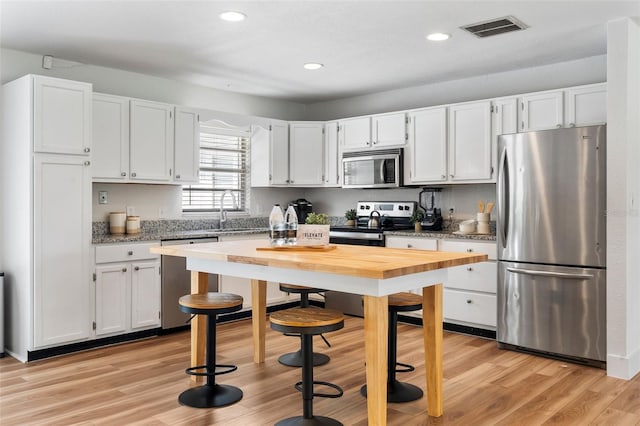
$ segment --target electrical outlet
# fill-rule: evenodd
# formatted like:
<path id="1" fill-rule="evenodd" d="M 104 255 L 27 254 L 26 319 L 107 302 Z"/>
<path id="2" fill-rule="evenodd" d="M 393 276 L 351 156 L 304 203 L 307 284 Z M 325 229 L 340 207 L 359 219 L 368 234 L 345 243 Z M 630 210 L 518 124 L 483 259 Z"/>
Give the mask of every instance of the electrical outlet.
<path id="1" fill-rule="evenodd" d="M 158 218 L 160 219 L 164 219 L 165 217 L 165 209 L 162 207 L 161 206 L 158 210 Z"/>
<path id="2" fill-rule="evenodd" d="M 135 216 L 135 207 L 131 206 L 127 206 L 126 208 L 126 212 L 127 216 Z"/>
<path id="3" fill-rule="evenodd" d="M 108 192 L 106 191 L 99 191 L 99 204 L 108 204 Z"/>

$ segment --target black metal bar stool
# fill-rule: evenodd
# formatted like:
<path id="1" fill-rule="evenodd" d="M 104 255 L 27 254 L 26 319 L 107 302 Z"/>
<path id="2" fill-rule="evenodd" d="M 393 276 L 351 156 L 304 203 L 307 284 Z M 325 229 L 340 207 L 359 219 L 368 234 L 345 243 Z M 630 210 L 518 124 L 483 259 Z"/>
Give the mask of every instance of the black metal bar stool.
<path id="1" fill-rule="evenodd" d="M 217 315 L 242 310 L 243 299 L 240 295 L 226 293 L 209 293 L 184 295 L 179 299 L 180 309 L 184 312 L 193 315 L 207 315 L 206 365 L 190 367 L 185 370 L 188 375 L 206 376 L 207 380 L 205 385 L 191 388 L 181 393 L 178 401 L 183 405 L 198 408 L 208 408 L 226 406 L 238 401 L 243 397 L 243 392 L 235 386 L 215 384 L 215 376 L 229 373 L 238 369 L 236 365 L 230 365 L 216 364 L 216 323 Z"/>
<path id="2" fill-rule="evenodd" d="M 417 386 L 407 383 L 399 382 L 396 378 L 396 373 L 413 371 L 414 367 L 410 365 L 397 362 L 397 332 L 398 312 L 407 312 L 422 309 L 422 296 L 407 292 L 393 294 L 388 296 L 388 308 L 389 312 L 388 323 L 388 361 L 387 384 L 387 402 L 408 402 L 420 399 L 423 395 L 423 391 Z M 367 385 L 361 387 L 361 394 L 366 397 L 367 395 Z"/>
<path id="3" fill-rule="evenodd" d="M 322 425 L 339 426 L 343 424 L 336 420 L 328 417 L 313 415 L 313 396 L 335 398 L 343 396 L 343 390 L 337 385 L 321 381 L 314 381 L 312 360 L 313 356 L 313 336 L 344 328 L 344 317 L 342 313 L 331 309 L 326 309 L 312 306 L 303 308 L 297 307 L 275 312 L 270 315 L 271 329 L 285 333 L 299 333 L 302 337 L 302 352 L 303 356 L 302 373 L 302 381 L 295 384 L 295 388 L 303 394 L 303 415 L 289 418 L 277 422 L 275 426 L 306 425 Z M 314 393 L 315 384 L 330 387 L 338 392 L 333 394 Z"/>
<path id="4" fill-rule="evenodd" d="M 300 307 L 304 308 L 309 307 L 309 294 L 315 293 L 316 294 L 325 292 L 326 290 L 322 289 L 281 283 L 279 287 L 281 291 L 288 293 L 300 294 Z M 302 348 L 300 350 L 280 356 L 278 360 L 281 364 L 293 367 L 302 367 Z M 319 366 L 328 363 L 330 359 L 327 355 L 314 352 L 313 355 L 313 366 Z M 321 335 L 327 346 L 331 346 L 327 340 Z"/>

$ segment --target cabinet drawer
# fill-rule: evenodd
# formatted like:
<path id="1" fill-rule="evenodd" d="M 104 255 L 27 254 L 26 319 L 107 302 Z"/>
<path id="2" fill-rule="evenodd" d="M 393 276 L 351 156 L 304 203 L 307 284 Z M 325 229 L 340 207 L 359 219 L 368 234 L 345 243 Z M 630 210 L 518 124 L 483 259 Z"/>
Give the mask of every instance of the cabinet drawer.
<path id="1" fill-rule="evenodd" d="M 445 320 L 458 321 L 494 327 L 496 326 L 497 306 L 497 300 L 495 295 L 480 294 L 450 289 L 444 289 L 443 294 L 443 313 Z"/>
<path id="2" fill-rule="evenodd" d="M 147 259 L 156 259 L 161 257 L 157 254 L 150 253 L 150 248 L 159 245 L 159 242 L 153 242 L 149 243 L 123 244 L 101 245 L 95 246 L 95 263 L 101 263 L 116 262 Z"/>
<path id="3" fill-rule="evenodd" d="M 462 252 L 486 254 L 490 260 L 496 260 L 497 256 L 497 251 L 496 242 L 486 242 L 466 241 L 462 241 L 440 240 L 440 244 L 439 251 L 458 252 Z"/>
<path id="4" fill-rule="evenodd" d="M 394 248 L 409 248 L 425 250 L 437 250 L 437 239 L 420 238 L 402 237 L 396 237 L 390 236 L 386 238 L 386 242 L 384 246 Z"/>
<path id="5" fill-rule="evenodd" d="M 497 287 L 497 264 L 494 262 L 483 262 L 466 265 L 462 265 L 448 269 L 448 280 L 446 286 L 448 288 L 455 288 L 465 290 L 477 291 L 491 293 L 495 294 Z"/>

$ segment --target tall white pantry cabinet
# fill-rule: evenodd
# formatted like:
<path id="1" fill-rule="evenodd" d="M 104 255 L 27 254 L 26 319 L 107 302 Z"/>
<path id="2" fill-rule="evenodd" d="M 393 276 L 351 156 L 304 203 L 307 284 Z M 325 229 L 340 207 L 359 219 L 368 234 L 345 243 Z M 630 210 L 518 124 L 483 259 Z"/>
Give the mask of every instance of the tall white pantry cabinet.
<path id="1" fill-rule="evenodd" d="M 62 344 L 82 341 L 91 338 L 92 305 L 91 300 L 91 175 L 90 171 L 92 84 L 32 75 L 28 75 L 3 85 L 2 90 L 2 141 L 1 145 L 2 201 L 2 234 L 5 280 L 7 291 L 7 351 L 21 361 L 28 361 L 30 352 Z"/>

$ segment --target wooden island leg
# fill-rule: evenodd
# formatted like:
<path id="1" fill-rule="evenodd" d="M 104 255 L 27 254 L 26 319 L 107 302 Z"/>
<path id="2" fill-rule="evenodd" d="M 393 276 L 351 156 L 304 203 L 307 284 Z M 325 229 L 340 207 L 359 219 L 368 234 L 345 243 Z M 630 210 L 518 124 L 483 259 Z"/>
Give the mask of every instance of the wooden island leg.
<path id="1" fill-rule="evenodd" d="M 266 319 L 266 300 L 267 282 L 263 280 L 251 280 L 252 290 L 252 328 L 254 351 L 254 363 L 263 363 L 265 360 L 265 341 Z"/>
<path id="2" fill-rule="evenodd" d="M 366 369 L 368 425 L 385 426 L 387 414 L 387 372 L 388 320 L 388 297 L 364 296 L 364 319 L 365 341 Z"/>
<path id="3" fill-rule="evenodd" d="M 439 417 L 443 414 L 443 323 L 442 300 L 443 291 L 442 284 L 435 285 L 423 288 L 423 322 L 426 376 L 427 404 L 428 416 Z"/>
<path id="4" fill-rule="evenodd" d="M 196 315 L 191 321 L 191 367 L 205 364 L 206 330 L 206 315 Z M 191 294 L 204 293 L 208 291 L 208 274 L 203 272 L 191 271 Z M 191 376 L 191 380 L 198 383 L 204 382 L 204 377 L 200 376 Z"/>

